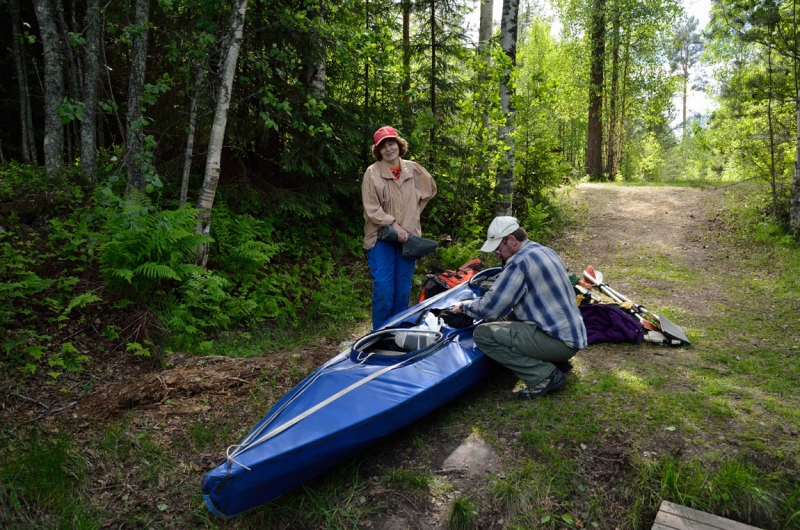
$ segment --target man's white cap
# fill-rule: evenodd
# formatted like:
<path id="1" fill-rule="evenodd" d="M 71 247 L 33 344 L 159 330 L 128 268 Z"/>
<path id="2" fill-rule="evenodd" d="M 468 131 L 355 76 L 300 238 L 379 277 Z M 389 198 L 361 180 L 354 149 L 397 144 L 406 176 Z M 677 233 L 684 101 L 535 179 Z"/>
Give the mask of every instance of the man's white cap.
<path id="1" fill-rule="evenodd" d="M 503 238 L 511 234 L 519 228 L 521 228 L 516 218 L 508 216 L 499 216 L 493 220 L 488 229 L 488 239 L 480 250 L 484 252 L 494 252 L 499 246 Z"/>

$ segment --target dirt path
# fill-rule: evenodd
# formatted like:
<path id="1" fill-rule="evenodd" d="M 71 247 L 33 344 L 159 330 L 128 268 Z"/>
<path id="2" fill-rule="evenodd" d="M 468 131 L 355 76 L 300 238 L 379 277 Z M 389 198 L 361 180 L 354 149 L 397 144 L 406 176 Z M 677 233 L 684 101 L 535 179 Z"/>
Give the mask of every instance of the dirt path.
<path id="1" fill-rule="evenodd" d="M 720 254 L 723 250 L 711 235 L 719 228 L 718 211 L 722 194 L 721 190 L 656 186 L 624 187 L 595 184 L 582 184 L 571 195 L 571 202 L 583 217 L 582 225 L 564 235 L 555 245 L 569 268 L 577 273 L 590 264 L 605 273 L 605 281 L 636 302 L 655 307 L 675 306 L 689 314 L 701 317 L 709 313 L 711 307 L 707 301 L 718 298 L 718 288 L 710 298 L 706 292 L 685 291 L 679 282 L 671 282 L 654 278 L 643 279 L 625 274 L 630 264 L 655 259 L 671 262 L 675 267 L 689 271 L 714 273 L 724 260 Z M 639 296 L 645 287 L 650 287 L 646 301 Z M 653 298 L 652 294 L 663 289 L 664 293 Z"/>

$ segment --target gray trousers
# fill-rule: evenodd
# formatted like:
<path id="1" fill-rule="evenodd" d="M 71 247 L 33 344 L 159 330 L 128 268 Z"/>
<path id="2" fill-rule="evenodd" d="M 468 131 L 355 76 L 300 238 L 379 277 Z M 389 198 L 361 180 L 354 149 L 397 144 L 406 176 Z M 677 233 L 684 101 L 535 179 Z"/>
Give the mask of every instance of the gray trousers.
<path id="1" fill-rule="evenodd" d="M 526 382 L 529 387 L 533 387 L 548 377 L 556 367 L 551 363 L 566 361 L 573 357 L 578 350 L 571 348 L 560 340 L 551 337 L 533 324 L 516 321 L 495 321 L 481 324 L 474 330 L 474 339 L 476 344 L 487 356 L 513 371 L 518 377 Z"/>

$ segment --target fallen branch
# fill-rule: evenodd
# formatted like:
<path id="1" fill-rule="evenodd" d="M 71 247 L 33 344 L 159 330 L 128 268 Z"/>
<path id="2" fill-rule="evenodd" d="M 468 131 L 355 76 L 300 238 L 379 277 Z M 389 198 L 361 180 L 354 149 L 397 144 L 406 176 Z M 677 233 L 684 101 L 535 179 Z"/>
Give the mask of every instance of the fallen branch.
<path id="1" fill-rule="evenodd" d="M 9 392 L 9 395 L 11 395 L 19 398 L 26 401 L 35 403 L 39 405 L 46 410 L 50 408 L 46 405 L 46 404 L 42 402 L 14 392 Z"/>
<path id="2" fill-rule="evenodd" d="M 20 423 L 8 432 L 9 434 L 13 434 L 15 430 L 19 427 L 28 423 L 35 422 L 44 417 L 67 409 L 77 404 L 77 401 L 68 404 L 62 407 L 57 408 L 44 413 L 34 418 Z"/>

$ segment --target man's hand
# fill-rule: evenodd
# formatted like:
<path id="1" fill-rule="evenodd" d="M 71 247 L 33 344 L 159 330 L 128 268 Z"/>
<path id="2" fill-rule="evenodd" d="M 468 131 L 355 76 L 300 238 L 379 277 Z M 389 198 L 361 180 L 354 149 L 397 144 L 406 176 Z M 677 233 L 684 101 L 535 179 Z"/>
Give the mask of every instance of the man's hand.
<path id="1" fill-rule="evenodd" d="M 450 308 L 450 312 L 454 314 L 461 314 L 462 312 L 461 304 L 455 304 Z"/>

